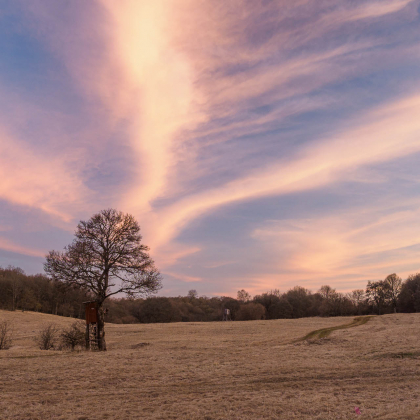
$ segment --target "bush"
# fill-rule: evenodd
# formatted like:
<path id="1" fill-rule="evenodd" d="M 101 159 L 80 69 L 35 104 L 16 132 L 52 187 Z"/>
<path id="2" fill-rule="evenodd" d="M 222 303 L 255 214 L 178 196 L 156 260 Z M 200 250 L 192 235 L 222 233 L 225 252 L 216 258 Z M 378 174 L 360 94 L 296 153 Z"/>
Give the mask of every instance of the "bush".
<path id="1" fill-rule="evenodd" d="M 38 336 L 35 337 L 35 341 L 41 350 L 48 350 L 52 349 L 57 345 L 58 333 L 58 328 L 54 324 L 50 324 L 43 327 Z"/>
<path id="2" fill-rule="evenodd" d="M 248 303 L 243 305 L 242 305 L 237 313 L 236 318 L 236 320 L 242 321 L 253 320 L 262 320 L 265 314 L 265 308 L 262 304 L 258 303 Z"/>
<path id="3" fill-rule="evenodd" d="M 63 330 L 60 335 L 61 339 L 61 343 L 63 348 L 70 348 L 73 352 L 77 345 L 83 347 L 86 341 L 85 330 L 84 324 L 80 322 L 74 322 L 68 330 Z"/>
<path id="4" fill-rule="evenodd" d="M 10 324 L 6 321 L 4 321 L 0 323 L 0 350 L 5 350 L 10 348 L 12 343 L 12 330 Z"/>

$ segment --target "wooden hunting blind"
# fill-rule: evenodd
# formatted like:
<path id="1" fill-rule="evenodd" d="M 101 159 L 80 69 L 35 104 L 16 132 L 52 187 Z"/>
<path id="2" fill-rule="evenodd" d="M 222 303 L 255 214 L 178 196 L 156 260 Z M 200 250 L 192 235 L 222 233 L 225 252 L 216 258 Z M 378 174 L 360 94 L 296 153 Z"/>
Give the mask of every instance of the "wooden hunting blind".
<path id="1" fill-rule="evenodd" d="M 226 308 L 223 311 L 223 321 L 230 321 L 231 319 L 231 314 L 230 309 Z"/>
<path id="2" fill-rule="evenodd" d="M 93 301 L 87 301 L 89 302 L 84 302 L 85 306 L 86 330 L 86 349 L 97 349 L 98 347 L 99 334 L 98 321 L 99 317 L 98 310 L 98 306 L 97 302 Z"/>
<path id="3" fill-rule="evenodd" d="M 96 324 L 98 321 L 98 310 L 97 303 L 95 302 L 85 302 L 85 311 L 86 323 L 87 325 L 92 324 Z"/>

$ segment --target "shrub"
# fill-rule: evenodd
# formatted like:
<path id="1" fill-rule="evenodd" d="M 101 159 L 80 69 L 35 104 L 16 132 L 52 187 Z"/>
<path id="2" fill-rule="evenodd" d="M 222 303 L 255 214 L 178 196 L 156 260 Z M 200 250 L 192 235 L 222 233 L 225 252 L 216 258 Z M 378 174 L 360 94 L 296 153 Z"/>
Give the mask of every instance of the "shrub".
<path id="1" fill-rule="evenodd" d="M 70 348 L 73 352 L 76 346 L 84 346 L 86 338 L 85 335 L 85 331 L 84 324 L 80 322 L 74 322 L 69 329 L 62 331 L 60 335 L 61 339 L 61 343 L 64 348 Z"/>
<path id="2" fill-rule="evenodd" d="M 0 323 L 0 350 L 4 350 L 9 349 L 12 343 L 12 329 L 10 325 L 7 321 L 4 321 Z"/>
<path id="3" fill-rule="evenodd" d="M 253 303 L 248 303 L 241 306 L 236 316 L 236 320 L 242 321 L 253 320 L 262 320 L 265 314 L 265 308 L 262 304 L 258 303 L 255 303 L 251 302 Z"/>
<path id="4" fill-rule="evenodd" d="M 57 345 L 58 333 L 58 328 L 54 324 L 50 324 L 43 327 L 39 334 L 35 337 L 35 341 L 41 350 L 48 350 L 52 349 Z"/>

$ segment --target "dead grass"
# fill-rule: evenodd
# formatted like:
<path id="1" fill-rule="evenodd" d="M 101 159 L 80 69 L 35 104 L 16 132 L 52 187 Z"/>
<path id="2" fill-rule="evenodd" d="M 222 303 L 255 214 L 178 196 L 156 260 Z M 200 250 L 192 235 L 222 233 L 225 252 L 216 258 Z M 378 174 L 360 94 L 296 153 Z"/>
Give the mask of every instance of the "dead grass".
<path id="1" fill-rule="evenodd" d="M 43 325 L 53 322 L 60 327 L 69 327 L 74 320 L 42 314 L 0 311 L 0 319 L 13 322 L 15 335 L 12 348 L 0 352 L 0 419 L 43 419 L 210 419 L 418 419 L 420 410 L 420 344 L 420 314 L 401 314 L 373 317 L 369 322 L 353 328 L 352 318 L 317 318 L 292 320 L 210 323 L 186 323 L 147 325 L 106 325 L 108 353 L 42 351 L 36 348 L 32 339 Z M 310 345 L 309 341 L 295 342 L 310 331 L 330 330 L 328 337 L 316 340 L 323 345 Z M 355 406 L 360 407 L 362 416 L 355 415 Z"/>

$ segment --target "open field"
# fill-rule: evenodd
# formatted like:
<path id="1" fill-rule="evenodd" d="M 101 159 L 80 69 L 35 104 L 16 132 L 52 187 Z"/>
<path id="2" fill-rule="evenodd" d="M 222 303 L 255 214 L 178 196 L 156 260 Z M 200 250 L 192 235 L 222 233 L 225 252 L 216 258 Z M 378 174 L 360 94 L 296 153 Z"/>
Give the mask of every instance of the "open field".
<path id="1" fill-rule="evenodd" d="M 373 317 L 366 323 L 332 331 L 327 337 L 298 341 L 312 331 L 351 323 L 353 318 L 316 318 L 293 320 L 211 323 L 187 323 L 140 325 L 106 325 L 108 353 L 54 351 L 40 351 L 36 347 L 32 339 L 43 325 L 53 322 L 60 326 L 69 326 L 75 320 L 43 314 L 0 311 L 0 322 L 5 319 L 13 322 L 15 331 L 13 348 L 0 352 L 0 419 L 213 419 L 420 419 L 420 314 L 401 314 Z M 355 414 L 355 406 L 360 407 L 361 415 Z"/>

